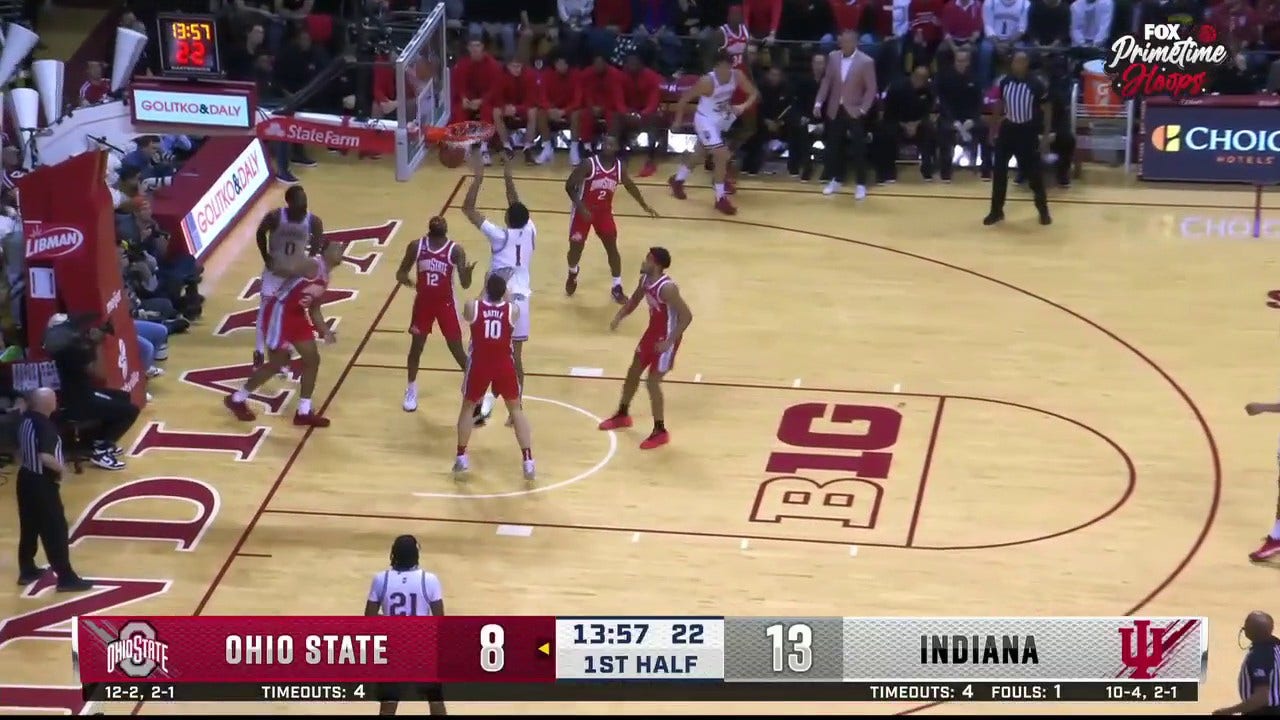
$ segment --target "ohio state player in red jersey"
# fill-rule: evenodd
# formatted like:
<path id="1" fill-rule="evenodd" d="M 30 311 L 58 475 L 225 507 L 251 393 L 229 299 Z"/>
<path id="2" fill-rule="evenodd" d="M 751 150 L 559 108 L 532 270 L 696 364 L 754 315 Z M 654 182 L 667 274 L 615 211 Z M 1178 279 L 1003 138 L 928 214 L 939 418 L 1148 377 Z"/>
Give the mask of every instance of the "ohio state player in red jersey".
<path id="1" fill-rule="evenodd" d="M 475 262 L 467 263 L 467 256 L 462 246 L 448 239 L 448 224 L 443 217 L 434 217 L 429 220 L 427 236 L 410 242 L 395 277 L 401 285 L 416 289 L 409 331 L 411 338 L 407 360 L 407 386 L 402 407 L 407 413 L 417 410 L 417 379 L 422 351 L 433 326 L 437 325 L 451 353 L 461 369 L 465 369 L 467 360 L 454 299 L 453 276 L 456 267 L 461 286 L 465 289 L 471 286 Z M 415 278 L 409 274 L 416 269 Z"/>
<path id="2" fill-rule="evenodd" d="M 640 449 L 653 449 L 666 444 L 671 440 L 664 421 L 664 399 L 661 385 L 663 377 L 671 370 L 683 335 L 693 320 L 692 311 L 681 296 L 675 282 L 665 273 L 672 263 L 669 251 L 661 247 L 652 247 L 641 264 L 642 274 L 641 281 L 625 306 L 620 309 L 610 325 L 610 330 L 616 330 L 621 321 L 637 308 L 642 298 L 648 302 L 650 312 L 648 325 L 638 344 L 624 382 L 618 411 L 599 425 L 601 431 L 632 427 L 629 407 L 644 371 L 648 370 L 646 385 L 649 392 L 654 420 L 654 430 L 640 445 Z"/>
<path id="3" fill-rule="evenodd" d="M 531 442 L 531 428 L 521 406 L 521 388 L 515 365 L 513 343 L 514 330 L 520 308 L 507 300 L 507 283 L 503 275 L 494 273 L 488 276 L 481 298 L 464 305 L 463 318 L 470 324 L 471 350 L 463 385 L 463 397 L 457 423 L 457 451 L 453 473 L 463 473 L 470 469 L 467 447 L 474 423 L 473 414 L 477 405 L 490 391 L 504 399 L 522 454 L 523 475 L 530 483 L 535 479 Z"/>
<path id="4" fill-rule="evenodd" d="M 300 426 L 329 427 L 330 420 L 313 412 L 312 401 L 320 364 L 320 354 L 315 341 L 317 332 L 330 344 L 337 340 L 322 314 L 320 299 L 328 285 L 331 271 L 342 263 L 343 246 L 339 243 L 329 243 L 319 257 L 294 256 L 274 264 L 274 270 L 285 277 L 284 283 L 271 297 L 264 312 L 266 320 L 265 339 L 268 360 L 252 372 L 242 389 L 226 397 L 224 403 L 241 421 L 253 421 L 257 417 L 247 405 L 248 397 L 289 362 L 292 352 L 297 352 L 301 362 L 300 399 L 293 423 Z"/>
<path id="5" fill-rule="evenodd" d="M 620 183 L 650 217 L 657 217 L 658 213 L 649 206 L 627 172 L 624 164 L 618 156 L 619 140 L 614 136 L 606 136 L 600 154 L 574 168 L 564 187 L 573 204 L 570 221 L 569 246 L 567 255 L 568 275 L 565 284 L 565 293 L 571 297 L 576 291 L 580 260 L 588 233 L 594 228 L 605 249 L 612 278 L 612 297 L 620 304 L 627 302 L 622 286 L 622 262 L 617 246 L 617 228 L 613 213 L 613 200 L 617 187 Z"/>

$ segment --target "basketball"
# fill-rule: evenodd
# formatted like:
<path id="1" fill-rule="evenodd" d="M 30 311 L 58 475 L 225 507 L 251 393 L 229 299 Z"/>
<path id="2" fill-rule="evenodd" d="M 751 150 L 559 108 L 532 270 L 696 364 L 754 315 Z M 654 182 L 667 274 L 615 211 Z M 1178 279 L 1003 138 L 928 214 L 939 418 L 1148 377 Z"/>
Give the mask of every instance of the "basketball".
<path id="1" fill-rule="evenodd" d="M 461 148 L 449 145 L 441 145 L 439 151 L 440 161 L 443 166 L 449 168 L 456 168 L 462 166 L 465 161 L 465 151 Z"/>

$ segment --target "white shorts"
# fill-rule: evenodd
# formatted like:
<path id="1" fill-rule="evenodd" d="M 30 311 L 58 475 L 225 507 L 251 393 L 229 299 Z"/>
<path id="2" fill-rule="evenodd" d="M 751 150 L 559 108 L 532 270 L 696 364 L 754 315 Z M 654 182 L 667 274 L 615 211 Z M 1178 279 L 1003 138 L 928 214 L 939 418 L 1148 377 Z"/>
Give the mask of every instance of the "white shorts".
<path id="1" fill-rule="evenodd" d="M 529 340 L 531 324 L 530 309 L 530 301 L 528 295 L 518 294 L 512 295 L 511 300 L 514 306 L 518 308 L 518 315 L 513 330 L 513 341 L 520 342 Z"/>
<path id="2" fill-rule="evenodd" d="M 265 269 L 261 275 L 260 294 L 260 304 L 265 302 L 268 296 L 276 294 L 283 285 L 285 281 L 282 277 Z"/>
<path id="3" fill-rule="evenodd" d="M 724 145 L 723 136 L 731 126 L 733 122 L 732 117 L 721 117 L 709 116 L 699 113 L 694 114 L 694 129 L 699 142 L 704 148 L 711 149 Z"/>

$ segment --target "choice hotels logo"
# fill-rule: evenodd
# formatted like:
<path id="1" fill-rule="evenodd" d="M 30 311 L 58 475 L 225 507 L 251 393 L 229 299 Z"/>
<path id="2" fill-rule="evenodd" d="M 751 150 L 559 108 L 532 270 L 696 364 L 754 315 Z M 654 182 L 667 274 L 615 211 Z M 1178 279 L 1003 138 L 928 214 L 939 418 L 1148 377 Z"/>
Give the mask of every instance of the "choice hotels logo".
<path id="1" fill-rule="evenodd" d="M 1178 124 L 1166 124 L 1154 128 L 1149 134 L 1149 142 L 1153 150 L 1164 153 L 1194 152 L 1209 154 L 1215 162 L 1226 163 L 1273 164 L 1280 151 L 1280 128 L 1233 128 L 1229 127 L 1185 126 Z"/>

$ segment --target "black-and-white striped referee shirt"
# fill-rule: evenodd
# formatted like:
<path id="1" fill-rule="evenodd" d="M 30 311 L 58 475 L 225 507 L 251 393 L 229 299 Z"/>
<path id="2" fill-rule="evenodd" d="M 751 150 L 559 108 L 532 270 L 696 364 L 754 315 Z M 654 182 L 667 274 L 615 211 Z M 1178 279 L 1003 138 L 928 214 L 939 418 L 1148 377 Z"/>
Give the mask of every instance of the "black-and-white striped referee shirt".
<path id="1" fill-rule="evenodd" d="M 23 413 L 18 430 L 20 462 L 23 470 L 57 480 L 59 473 L 52 468 L 46 468 L 40 457 L 41 453 L 52 455 L 61 463 L 63 462 L 62 441 L 55 425 L 50 418 L 42 414 L 29 410 Z"/>
<path id="2" fill-rule="evenodd" d="M 1000 81 L 1000 95 L 1003 105 L 1005 119 L 1009 122 L 1020 125 L 1028 124 L 1039 119 L 1041 106 L 1048 101 L 1047 86 L 1038 78 L 1029 74 L 1023 78 L 1016 78 L 1011 75 L 1004 76 Z"/>
<path id="3" fill-rule="evenodd" d="M 1238 679 L 1240 697 L 1242 701 L 1249 699 L 1257 689 L 1267 688 L 1267 707 L 1273 711 L 1280 707 L 1280 639 L 1272 637 L 1265 640 L 1253 643 L 1246 655 L 1241 667 Z"/>

